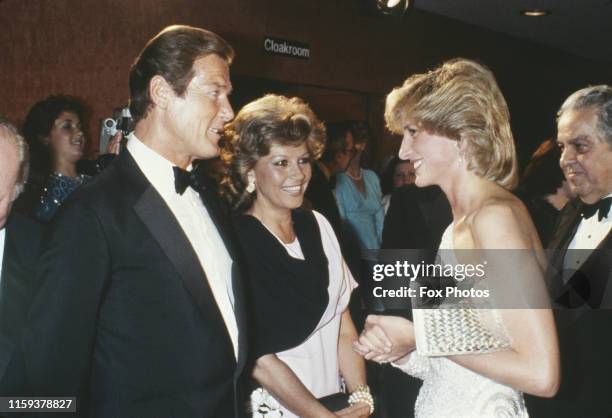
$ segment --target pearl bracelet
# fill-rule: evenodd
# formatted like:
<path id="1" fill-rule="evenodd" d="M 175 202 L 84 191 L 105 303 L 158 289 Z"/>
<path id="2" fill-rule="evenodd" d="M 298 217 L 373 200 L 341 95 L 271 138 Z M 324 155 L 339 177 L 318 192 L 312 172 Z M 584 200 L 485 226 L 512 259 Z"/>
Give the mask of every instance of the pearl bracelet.
<path id="1" fill-rule="evenodd" d="M 369 388 L 367 385 L 359 385 L 350 395 L 348 401 L 351 406 L 357 403 L 364 403 L 368 405 L 370 409 L 370 414 L 374 414 L 374 401 Z"/>

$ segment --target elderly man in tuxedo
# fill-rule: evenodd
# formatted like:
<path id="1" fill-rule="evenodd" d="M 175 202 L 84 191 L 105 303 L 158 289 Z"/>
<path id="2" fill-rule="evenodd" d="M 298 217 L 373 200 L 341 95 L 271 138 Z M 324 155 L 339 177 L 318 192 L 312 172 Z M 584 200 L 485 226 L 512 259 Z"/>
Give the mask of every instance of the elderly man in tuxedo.
<path id="1" fill-rule="evenodd" d="M 15 127 L 0 116 L 0 394 L 19 393 L 23 387 L 23 374 L 20 352 L 16 349 L 24 326 L 34 287 L 34 272 L 42 230 L 40 225 L 16 213 L 11 213 L 12 204 L 23 189 L 28 169 L 28 155 L 26 143 Z"/>
<path id="2" fill-rule="evenodd" d="M 228 98 L 232 88 L 228 70 L 235 52 L 228 43 L 212 32 L 188 26 L 169 26 L 148 42 L 130 70 L 130 112 L 137 123 L 125 149 L 105 171 L 70 197 L 52 224 L 43 249 L 37 274 L 42 283 L 29 317 L 30 324 L 23 340 L 28 383 L 32 394 L 56 394 L 78 396 L 78 417 L 232 417 L 240 415 L 240 379 L 245 363 L 246 348 L 245 303 L 232 237 L 216 194 L 192 167 L 193 160 L 217 157 L 223 125 L 234 117 Z"/>
<path id="3" fill-rule="evenodd" d="M 560 214 L 554 235 L 549 245 L 552 251 L 549 281 L 551 296 L 557 308 L 556 313 L 562 360 L 562 382 L 558 395 L 552 400 L 536 401 L 537 407 L 531 409 L 536 417 L 612 417 L 612 398 L 608 389 L 612 376 L 612 282 L 612 214 L 609 209 L 612 198 L 612 86 L 601 85 L 582 89 L 569 96 L 558 112 L 558 130 L 557 141 L 561 151 L 560 165 L 572 190 L 578 197 L 567 204 Z"/>

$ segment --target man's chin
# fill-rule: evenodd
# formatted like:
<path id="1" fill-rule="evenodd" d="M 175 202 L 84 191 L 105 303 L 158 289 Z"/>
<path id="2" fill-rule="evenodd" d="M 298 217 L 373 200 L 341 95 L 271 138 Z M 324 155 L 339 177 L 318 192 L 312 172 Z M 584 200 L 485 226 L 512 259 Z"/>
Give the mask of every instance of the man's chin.
<path id="1" fill-rule="evenodd" d="M 597 193 L 592 192 L 594 191 L 579 190 L 575 190 L 575 194 L 579 197 L 582 202 L 586 204 L 593 204 L 599 201 L 602 197 Z"/>

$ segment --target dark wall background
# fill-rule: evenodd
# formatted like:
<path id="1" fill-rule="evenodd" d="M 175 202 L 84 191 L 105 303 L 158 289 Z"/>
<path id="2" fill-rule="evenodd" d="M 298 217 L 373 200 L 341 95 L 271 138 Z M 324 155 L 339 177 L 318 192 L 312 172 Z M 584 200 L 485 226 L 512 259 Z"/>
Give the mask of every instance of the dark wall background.
<path id="1" fill-rule="evenodd" d="M 309 101 L 322 119 L 335 120 L 351 118 L 369 120 L 377 139 L 372 151 L 379 158 L 396 150 L 400 141 L 384 131 L 382 117 L 385 94 L 412 73 L 424 71 L 448 58 L 459 56 L 478 59 L 494 71 L 510 106 L 520 157 L 524 160 L 542 139 L 554 135 L 554 115 L 562 100 L 571 92 L 588 84 L 611 83 L 612 66 L 591 61 L 444 18 L 414 10 L 403 20 L 376 18 L 363 13 L 360 0 L 17 0 L 0 0 L 0 112 L 17 122 L 21 122 L 32 103 L 57 92 L 81 97 L 92 107 L 89 125 L 90 150 L 96 149 L 99 119 L 109 115 L 114 107 L 126 102 L 128 97 L 127 75 L 130 64 L 148 39 L 165 26 L 177 23 L 196 25 L 218 32 L 235 47 L 238 56 L 231 70 L 235 87 L 235 108 L 267 91 L 299 95 Z M 303 60 L 265 54 L 263 47 L 264 35 L 310 43 L 311 60 Z"/>

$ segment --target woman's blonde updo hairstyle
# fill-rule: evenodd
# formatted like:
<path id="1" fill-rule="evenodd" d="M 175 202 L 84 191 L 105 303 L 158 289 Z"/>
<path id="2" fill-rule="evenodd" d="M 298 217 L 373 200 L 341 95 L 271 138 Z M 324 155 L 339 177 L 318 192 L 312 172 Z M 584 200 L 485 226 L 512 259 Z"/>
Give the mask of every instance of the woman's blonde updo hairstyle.
<path id="1" fill-rule="evenodd" d="M 228 170 L 227 174 L 222 183 L 223 194 L 229 200 L 233 207 L 242 210 L 248 209 L 253 202 L 256 191 L 249 194 L 246 190 L 248 182 L 247 177 L 249 172 L 255 165 L 258 159 L 269 154 L 271 146 L 275 144 L 298 146 L 305 143 L 312 157 L 316 159 L 320 157 L 324 147 L 326 136 L 325 127 L 306 103 L 297 97 L 289 98 L 278 95 L 269 94 L 244 106 L 238 113 L 233 121 L 226 125 L 224 132 L 225 144 L 221 152 L 221 157 Z"/>
<path id="2" fill-rule="evenodd" d="M 407 79 L 401 87 L 397 87 L 387 96 L 385 114 L 386 126 L 393 132 L 401 134 L 408 119 L 430 133 L 443 136 L 459 141 L 465 141 L 465 156 L 469 169 L 484 178 L 495 182 L 507 189 L 513 189 L 517 183 L 517 164 L 515 147 L 510 125 L 510 117 L 506 102 L 491 71 L 483 65 L 473 61 L 459 58 L 448 61 L 441 66 L 427 73 L 413 75 Z"/>

